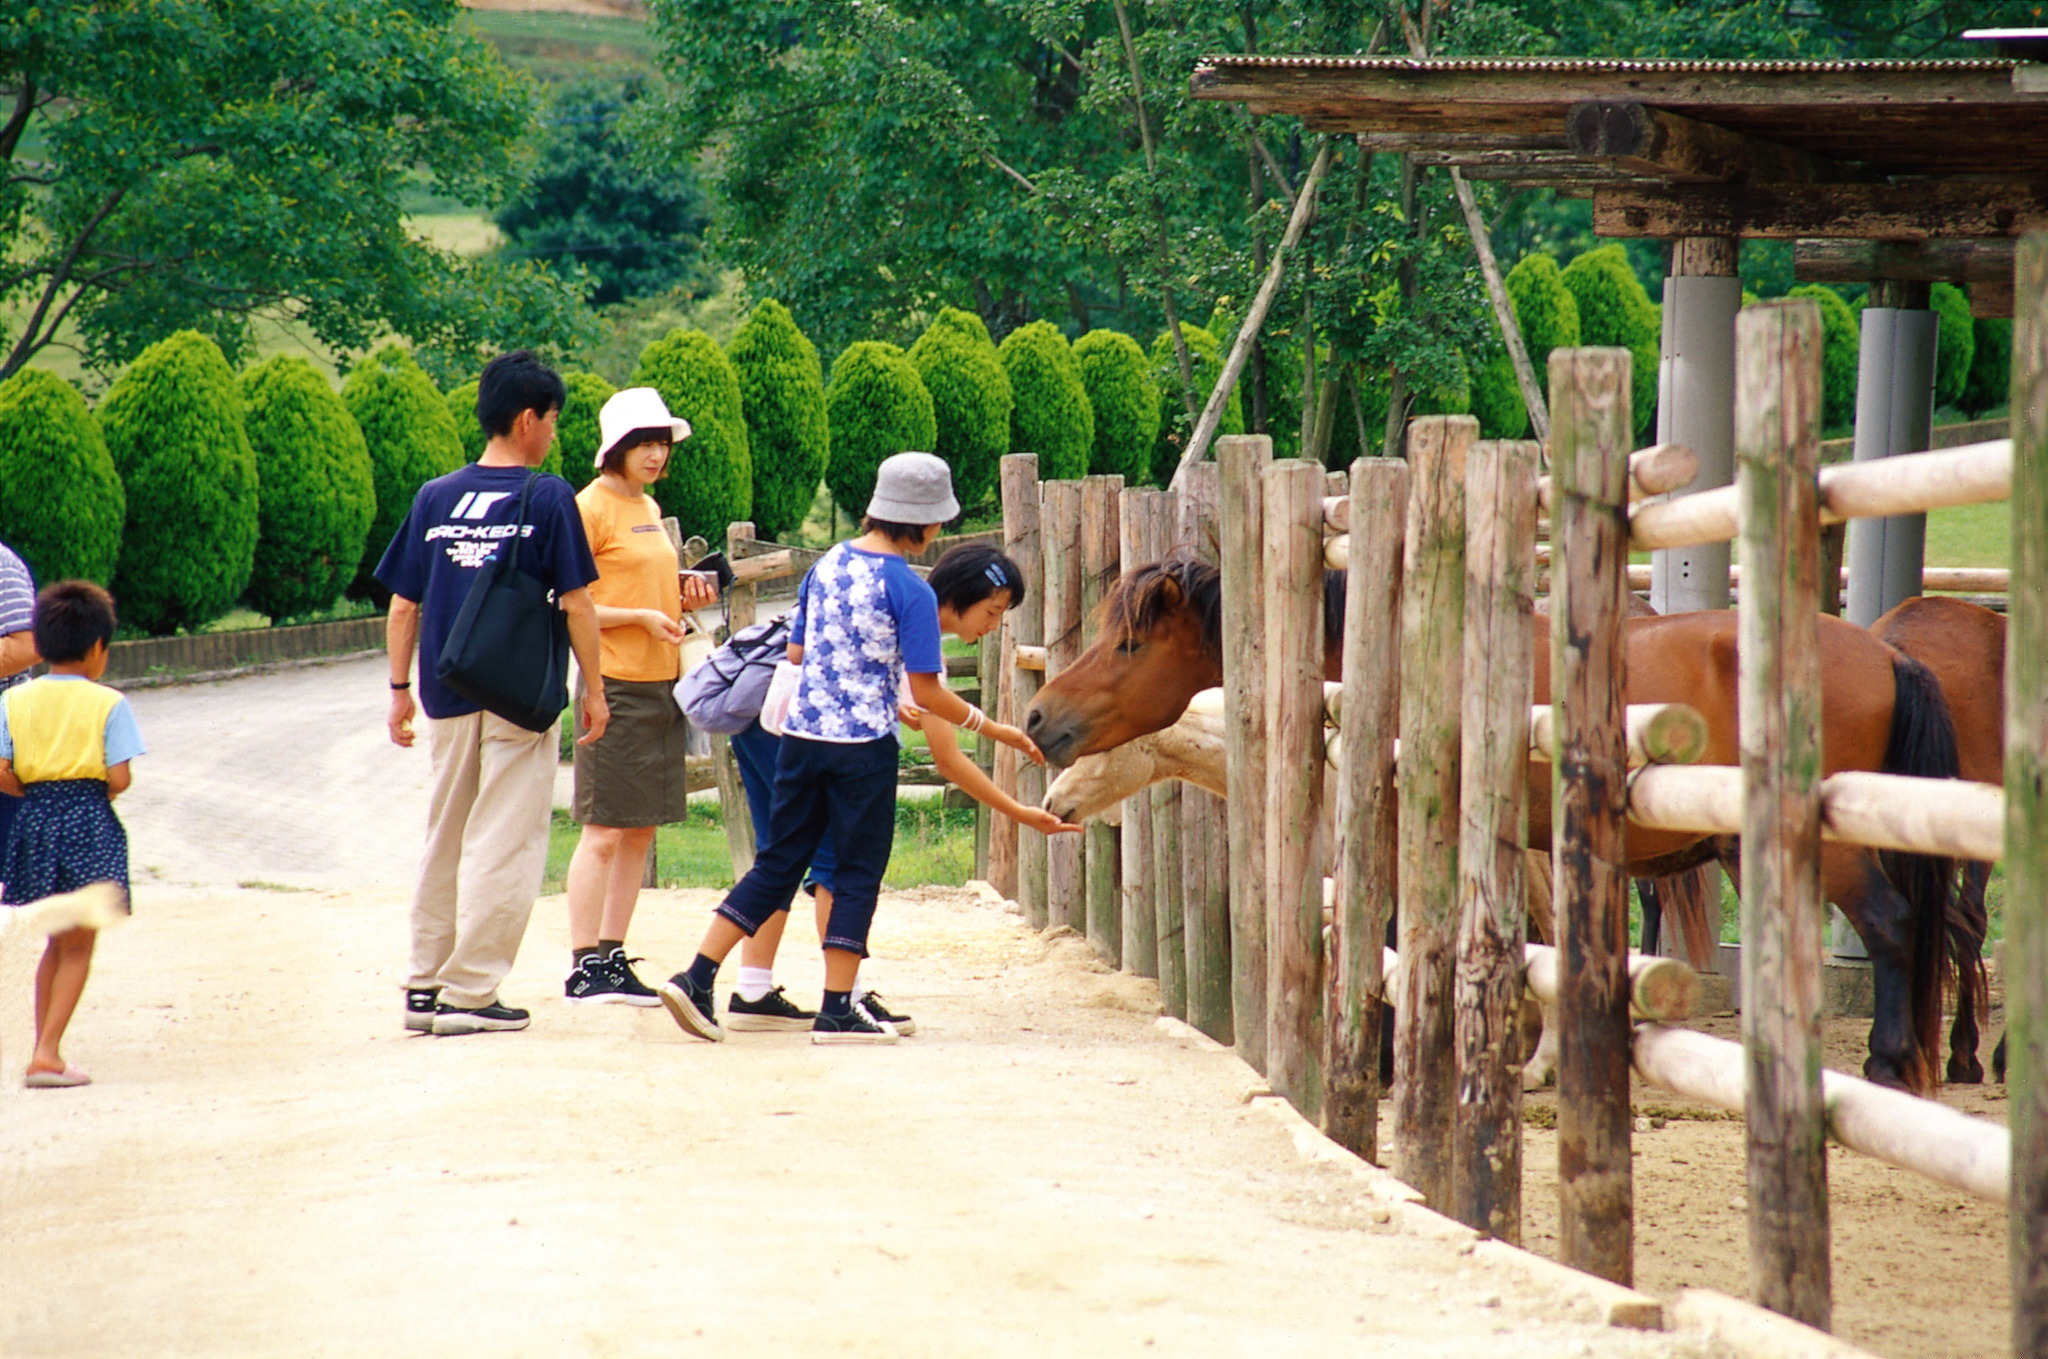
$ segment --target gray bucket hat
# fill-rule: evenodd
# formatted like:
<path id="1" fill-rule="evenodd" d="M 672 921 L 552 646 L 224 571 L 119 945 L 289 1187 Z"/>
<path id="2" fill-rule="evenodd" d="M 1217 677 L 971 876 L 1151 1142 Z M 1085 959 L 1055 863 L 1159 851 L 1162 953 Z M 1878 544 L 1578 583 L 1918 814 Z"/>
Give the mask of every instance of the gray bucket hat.
<path id="1" fill-rule="evenodd" d="M 885 459 L 877 469 L 875 490 L 865 512 L 868 517 L 906 525 L 942 524 L 959 516 L 961 510 L 954 496 L 949 467 L 942 459 L 928 452 L 903 452 Z"/>

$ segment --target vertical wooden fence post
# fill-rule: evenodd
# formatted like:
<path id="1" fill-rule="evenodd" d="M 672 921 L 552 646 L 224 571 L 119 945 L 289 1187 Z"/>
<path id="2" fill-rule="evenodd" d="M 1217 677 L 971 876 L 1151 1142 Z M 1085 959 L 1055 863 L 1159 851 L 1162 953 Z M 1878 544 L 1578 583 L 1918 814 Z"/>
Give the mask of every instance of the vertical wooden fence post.
<path id="1" fill-rule="evenodd" d="M 1120 572 L 1120 498 L 1124 479 L 1116 475 L 1090 475 L 1082 481 L 1081 547 L 1082 569 L 1081 618 L 1084 630 L 1103 597 L 1113 588 Z M 1098 818 L 1083 830 L 1086 933 L 1095 950 L 1113 967 L 1121 967 L 1123 959 L 1120 827 Z"/>
<path id="2" fill-rule="evenodd" d="M 1819 308 L 1803 300 L 1747 308 L 1737 319 L 1735 444 L 1742 525 L 1739 618 L 1741 757 L 1744 779 L 1744 829 L 1741 861 L 1743 1038 L 1745 1051 L 1751 1295 L 1754 1302 L 1824 1330 L 1830 1324 L 1830 1246 L 1822 1093 L 1821 968 L 1824 911 L 1819 882 L 1821 768 L 1817 469 L 1821 384 Z"/>
<path id="3" fill-rule="evenodd" d="M 1262 471 L 1263 560 L 1268 572 L 1264 601 L 1266 795 L 1264 799 L 1265 895 L 1268 906 L 1267 1073 L 1271 1085 L 1312 1122 L 1320 1123 L 1323 1109 L 1323 1010 L 1322 889 L 1325 855 L 1321 829 L 1324 794 L 1323 496 L 1328 475 L 1320 462 L 1295 459 L 1271 463 Z"/>
<path id="4" fill-rule="evenodd" d="M 1224 799 L 1191 785 L 1181 785 L 1177 794 L 1181 815 L 1178 844 L 1182 881 L 1187 1007 L 1187 1023 L 1221 1044 L 1233 1044 L 1230 872 L 1224 852 L 1227 823 Z M 1215 564 L 1219 530 L 1220 481 L 1218 464 L 1208 461 L 1188 467 L 1180 489 L 1175 533 L 1180 547 Z"/>
<path id="5" fill-rule="evenodd" d="M 1006 691 L 1002 721 L 1020 727 L 1042 680 L 1038 672 L 1020 670 L 1016 664 L 1018 646 L 1043 646 L 1045 614 L 1041 549 L 1038 461 L 1036 454 L 1013 454 L 1002 457 L 1000 467 L 1004 549 L 1023 572 L 1024 603 L 1005 617 L 1001 674 Z M 1014 855 L 1014 883 L 1008 888 L 995 877 L 1001 868 L 992 865 L 991 880 L 998 889 L 1014 895 L 1032 928 L 1043 929 L 1047 923 L 1046 838 L 1003 817 L 995 832 L 992 853 L 996 866 L 1004 861 L 1006 840 Z M 1036 806 L 1042 800 L 1046 786 L 1044 770 L 1005 745 L 996 751 L 996 781 L 1024 804 Z"/>
<path id="6" fill-rule="evenodd" d="M 752 866 L 756 850 L 753 825 L 734 755 L 727 736 L 713 735 L 712 740 L 714 770 L 723 811 L 724 831 L 735 879 L 743 877 Z M 732 632 L 754 624 L 758 586 L 734 584 L 727 593 L 728 619 Z M 745 521 L 729 524 L 724 549 L 729 560 L 737 560 L 736 544 L 756 538 L 755 525 Z"/>
<path id="7" fill-rule="evenodd" d="M 2032 1357 L 2048 1351 L 2048 1066 L 2048 850 L 2048 593 L 2034 588 L 2014 591 L 2010 598 L 2005 755 L 2007 813 L 2004 867 L 2007 888 L 2003 974 L 2006 991 L 2012 1176 L 2009 1206 L 2012 1354 Z M 2017 255 L 2011 399 L 2014 472 L 2010 515 L 2014 580 L 2048 581 L 2048 232 L 2023 237 Z"/>
<path id="8" fill-rule="evenodd" d="M 1398 826 L 1393 745 L 1398 731 L 1402 556 L 1410 474 L 1405 460 L 1363 457 L 1353 463 L 1350 480 L 1351 518 L 1343 661 L 1342 758 L 1338 799 L 1338 894 L 1329 976 L 1326 1129 L 1334 1140 L 1371 1162 L 1380 1161 L 1377 1132 L 1382 1013 L 1385 998 L 1382 951 L 1395 893 Z"/>
<path id="9" fill-rule="evenodd" d="M 1509 1243 L 1520 1243 L 1522 1161 L 1520 1020 L 1526 912 L 1525 852 L 1528 836 L 1529 711 L 1533 689 L 1533 590 L 1538 444 L 1524 442 L 1475 443 L 1468 461 L 1459 866 L 1460 907 L 1454 993 L 1458 1091 L 1454 1129 L 1452 1216 Z"/>
<path id="10" fill-rule="evenodd" d="M 1452 1015 L 1453 954 L 1456 911 L 1465 529 L 1463 484 L 1467 452 L 1477 433 L 1477 421 L 1465 416 L 1432 416 L 1411 421 L 1407 443 L 1411 481 L 1404 549 L 1400 702 L 1398 927 L 1402 974 L 1401 1021 L 1396 1030 L 1395 1173 L 1441 1210 L 1450 1205 L 1452 1135 L 1456 1092 Z"/>
<path id="11" fill-rule="evenodd" d="M 1156 882 L 1153 870 L 1151 791 L 1145 790 L 1124 802 L 1121 835 L 1122 875 L 1120 908 L 1124 967 L 1139 977 L 1160 977 Z M 1159 558 L 1155 547 L 1160 517 L 1165 507 L 1163 491 L 1136 487 L 1122 491 L 1118 522 L 1120 567 L 1124 575 Z"/>
<path id="12" fill-rule="evenodd" d="M 1001 647 L 996 633 L 990 633 L 980 639 L 976 647 L 976 683 L 978 692 L 974 701 L 988 712 L 999 713 Z M 985 882 L 989 879 L 993 847 L 993 822 L 1005 819 L 994 815 L 990 807 L 977 801 L 974 805 L 975 815 L 974 827 L 975 843 L 974 875 Z M 978 769 L 993 781 L 994 775 L 994 753 L 999 745 L 985 733 L 974 738 L 973 759 Z"/>
<path id="13" fill-rule="evenodd" d="M 1226 806 L 1230 895 L 1232 1004 L 1236 1053 L 1261 1074 L 1267 1070 L 1267 955 L 1264 848 L 1265 830 L 1266 762 L 1264 736 L 1264 608 L 1262 473 L 1271 460 L 1271 439 L 1260 435 L 1218 437 L 1215 446 L 1219 475 L 1221 535 L 1220 552 L 1228 796 Z"/>
<path id="14" fill-rule="evenodd" d="M 1560 1203 L 1559 1260 L 1623 1285 L 1633 1282 L 1630 1026 L 1627 971 L 1626 758 L 1623 694 L 1627 531 L 1627 457 L 1631 447 L 1630 354 L 1624 349 L 1554 350 L 1549 362 L 1552 427 L 1551 690 L 1559 748 L 1553 768 L 1553 896 L 1560 948 L 1560 1029 L 1558 1124 Z"/>
<path id="15" fill-rule="evenodd" d="M 1082 483 L 1076 479 L 1041 482 L 1041 548 L 1045 589 L 1045 636 L 1048 653 L 1045 677 L 1049 682 L 1082 652 Z M 1050 837 L 1046 843 L 1048 925 L 1066 925 L 1085 935 L 1087 925 L 1081 838 L 1070 834 Z"/>

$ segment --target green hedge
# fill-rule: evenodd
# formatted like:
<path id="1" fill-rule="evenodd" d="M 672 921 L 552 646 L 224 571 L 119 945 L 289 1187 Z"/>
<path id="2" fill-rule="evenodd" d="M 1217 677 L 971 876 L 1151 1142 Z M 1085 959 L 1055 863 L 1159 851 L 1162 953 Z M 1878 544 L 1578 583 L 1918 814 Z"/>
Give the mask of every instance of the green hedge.
<path id="1" fill-rule="evenodd" d="M 1481 437 L 1488 439 L 1524 439 L 1530 428 L 1526 404 L 1508 354 L 1502 349 L 1486 362 L 1472 378 L 1470 410 L 1480 421 Z"/>
<path id="2" fill-rule="evenodd" d="M 558 473 L 579 490 L 596 476 L 594 461 L 600 439 L 600 413 L 604 404 L 616 391 L 603 377 L 591 373 L 571 371 L 563 374 L 567 393 L 564 406 L 557 422 L 555 441 L 543 463 L 543 470 Z"/>
<path id="3" fill-rule="evenodd" d="M 1821 307 L 1823 359 L 1823 426 L 1835 428 L 1854 422 L 1859 349 L 1859 324 L 1855 311 L 1832 289 L 1818 283 L 1796 286 L 1786 296 L 1813 299 Z"/>
<path id="4" fill-rule="evenodd" d="M 1967 388 L 1974 357 L 1974 328 L 1968 299 L 1963 290 L 1950 283 L 1935 283 L 1931 289 L 1931 304 L 1939 319 L 1935 372 L 1935 405 L 1954 406 L 1961 401 Z"/>
<path id="5" fill-rule="evenodd" d="M 480 458 L 488 441 L 476 411 L 476 406 L 480 385 L 477 379 L 472 380 L 450 389 L 445 395 L 445 401 L 464 453 L 465 461 L 473 463 Z"/>
<path id="6" fill-rule="evenodd" d="M 1654 423 L 1658 391 L 1658 367 L 1661 343 L 1661 315 L 1629 263 L 1623 245 L 1614 243 L 1581 253 L 1561 272 L 1560 279 L 1572 294 L 1578 315 L 1580 345 L 1626 347 L 1632 354 L 1632 409 L 1635 434 L 1640 441 Z"/>
<path id="7" fill-rule="evenodd" d="M 1049 322 L 1034 321 L 1011 332 L 997 350 L 1012 392 L 1011 452 L 1038 454 L 1041 480 L 1078 478 L 1086 474 L 1094 442 L 1093 413 L 1065 336 Z"/>
<path id="8" fill-rule="evenodd" d="M 996 491 L 1001 458 L 1010 448 L 1013 396 L 1009 377 L 979 315 L 950 307 L 943 309 L 907 353 L 932 399 L 936 431 L 936 452 L 952 468 L 956 497 L 967 510 L 986 504 Z"/>
<path id="9" fill-rule="evenodd" d="M 1095 438 L 1089 464 L 1090 473 L 1122 475 L 1127 486 L 1137 486 L 1152 480 L 1152 455 L 1157 442 L 1160 413 L 1159 390 L 1151 375 L 1149 357 L 1132 337 L 1115 331 L 1094 330 L 1078 339 L 1071 350 L 1093 414 Z"/>
<path id="10" fill-rule="evenodd" d="M 779 541 L 802 523 L 816 497 L 828 458 L 829 442 L 821 367 L 815 346 L 799 329 L 787 307 L 773 299 L 763 299 L 733 337 L 727 351 L 739 385 L 752 462 L 752 518 L 759 537 Z"/>
<path id="11" fill-rule="evenodd" d="M 341 389 L 341 399 L 357 423 L 369 452 L 375 493 L 375 512 L 351 592 L 359 597 L 382 597 L 371 573 L 407 515 L 417 490 L 427 481 L 458 469 L 464 462 L 460 438 L 445 401 L 405 347 L 389 343 L 366 358 L 349 373 Z"/>
<path id="12" fill-rule="evenodd" d="M 353 579 L 363 556 L 375 507 L 375 489 L 367 445 L 351 414 L 324 377 L 300 356 L 282 354 L 244 373 L 240 381 L 248 438 L 255 455 L 261 488 L 258 539 L 247 597 L 252 606 L 275 620 L 331 606 Z"/>
<path id="13" fill-rule="evenodd" d="M 728 524 L 752 518 L 752 459 L 740 388 L 732 365 L 715 341 L 702 331 L 677 329 L 646 346 L 627 386 L 651 386 L 659 392 L 671 413 L 690 422 L 693 435 L 676 447 L 664 477 L 651 488 L 665 513 L 678 519 L 684 536 L 700 535 L 716 546 L 723 546 Z"/>
<path id="14" fill-rule="evenodd" d="M 1533 253 L 1520 260 L 1508 273 L 1505 284 L 1530 360 L 1547 393 L 1547 359 L 1554 348 L 1578 346 L 1581 338 L 1577 301 L 1553 258 L 1544 253 Z"/>
<path id="15" fill-rule="evenodd" d="M 1171 332 L 1163 331 L 1155 339 L 1149 352 L 1154 379 L 1159 391 L 1160 424 L 1152 461 L 1154 485 L 1168 486 L 1192 430 L 1182 398 L 1182 384 Z M 1190 354 L 1197 412 L 1202 408 L 1222 371 L 1223 357 L 1221 346 L 1214 334 L 1206 329 L 1183 324 L 1181 332 Z M 1240 382 L 1229 395 L 1218 428 L 1218 434 L 1238 434 L 1246 431 L 1242 404 L 1243 386 Z"/>
<path id="16" fill-rule="evenodd" d="M 123 488 L 99 426 L 78 391 L 54 373 L 25 367 L 0 385 L 0 538 L 26 561 L 39 586 L 77 577 L 111 584 L 120 554 L 126 501 Z"/>
<path id="17" fill-rule="evenodd" d="M 915 366 L 901 348 L 884 342 L 862 341 L 849 346 L 834 362 L 825 397 L 832 449 L 824 477 L 836 508 L 858 523 L 873 493 L 876 471 L 883 459 L 903 451 L 931 451 L 938 437 L 933 402 Z"/>
<path id="18" fill-rule="evenodd" d="M 2010 318 L 1974 318 L 1972 361 L 1961 404 L 1972 415 L 1981 415 L 2010 401 L 2013 322 Z"/>
<path id="19" fill-rule="evenodd" d="M 95 413 L 126 496 L 126 515 L 113 587 L 124 622 L 156 634 L 204 624 L 231 609 L 250 581 L 258 530 L 258 469 L 245 432 L 235 377 L 215 341 L 194 331 L 181 331 L 147 348 L 113 385 Z"/>

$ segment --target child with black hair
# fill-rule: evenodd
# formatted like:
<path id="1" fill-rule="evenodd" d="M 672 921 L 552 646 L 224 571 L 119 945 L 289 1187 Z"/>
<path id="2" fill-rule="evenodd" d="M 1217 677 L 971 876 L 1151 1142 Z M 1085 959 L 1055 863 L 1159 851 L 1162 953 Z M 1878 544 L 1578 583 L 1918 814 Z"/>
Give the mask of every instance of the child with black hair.
<path id="1" fill-rule="evenodd" d="M 34 628 L 36 648 L 50 665 L 50 674 L 7 690 L 0 698 L 0 790 L 23 798 L 4 872 L 4 905 L 22 906 L 95 883 L 116 883 L 125 899 L 128 883 L 127 838 L 111 801 L 131 785 L 130 760 L 146 752 L 131 710 L 120 692 L 97 682 L 105 670 L 116 623 L 113 600 L 102 587 L 87 581 L 63 581 L 45 588 L 37 598 Z M 35 997 L 35 1047 L 23 1081 L 30 1088 L 74 1087 L 91 1083 L 88 1074 L 64 1062 L 59 1046 L 86 983 L 97 932 L 77 925 L 51 935 L 37 973 Z"/>

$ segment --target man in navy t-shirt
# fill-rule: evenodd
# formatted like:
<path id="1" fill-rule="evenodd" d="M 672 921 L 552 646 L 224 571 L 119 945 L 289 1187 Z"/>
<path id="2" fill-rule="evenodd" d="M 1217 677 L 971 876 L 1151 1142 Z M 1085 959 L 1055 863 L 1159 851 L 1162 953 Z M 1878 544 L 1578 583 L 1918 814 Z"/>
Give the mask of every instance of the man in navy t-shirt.
<path id="1" fill-rule="evenodd" d="M 566 385 L 528 350 L 493 359 L 480 376 L 476 414 L 489 441 L 479 462 L 425 484 L 374 572 L 392 594 L 386 637 L 391 671 L 390 737 L 400 747 L 413 745 L 411 673 L 415 649 L 420 653 L 419 702 L 427 718 L 433 769 L 427 842 L 412 910 L 412 957 L 406 987 L 406 1029 L 443 1035 L 526 1028 L 529 1012 L 500 1004 L 497 989 L 515 958 L 543 877 L 557 753 L 556 732 L 535 733 L 477 708 L 435 679 L 436 663 L 480 566 L 520 537 L 519 567 L 553 591 L 568 620 L 571 642 L 585 681 L 583 744 L 600 739 L 610 718 L 598 664 L 598 626 L 587 587 L 598 575 L 571 489 L 561 478 L 533 473 L 552 443 Z M 531 477 L 523 524 L 517 516 L 521 495 Z"/>

